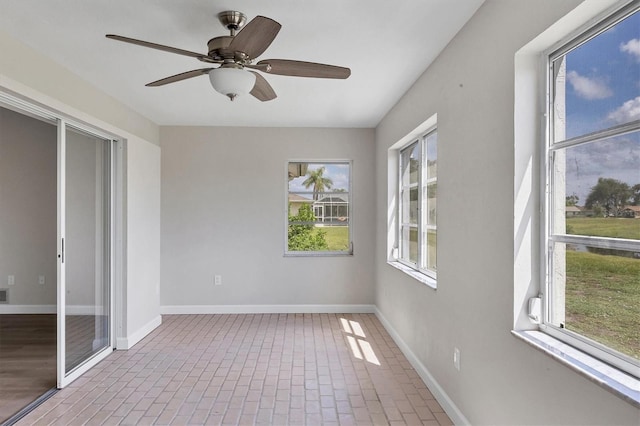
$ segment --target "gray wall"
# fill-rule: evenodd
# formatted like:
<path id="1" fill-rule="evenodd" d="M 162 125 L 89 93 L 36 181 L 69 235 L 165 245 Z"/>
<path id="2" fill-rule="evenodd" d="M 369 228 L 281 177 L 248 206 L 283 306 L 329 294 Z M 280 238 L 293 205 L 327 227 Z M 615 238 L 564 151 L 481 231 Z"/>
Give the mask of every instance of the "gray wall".
<path id="1" fill-rule="evenodd" d="M 201 127 L 161 127 L 162 162 L 162 237 L 161 302 L 163 306 L 180 305 L 299 305 L 372 304 L 374 300 L 373 256 L 374 236 L 374 131 L 363 129 L 226 128 Z M 286 161 L 305 160 L 352 159 L 354 255 L 345 257 L 284 257 L 286 198 Z M 214 274 L 222 275 L 223 285 L 213 286 Z"/>
<path id="2" fill-rule="evenodd" d="M 0 288 L 9 288 L 11 305 L 37 305 L 56 306 L 56 211 L 56 162 L 57 138 L 55 125 L 38 120 L 0 107 Z M 15 276 L 15 285 L 7 286 L 7 275 Z M 45 275 L 45 285 L 38 284 L 39 275 Z M 9 308 L 7 305 L 0 305 L 0 313 Z"/>
<path id="3" fill-rule="evenodd" d="M 638 424 L 638 409 L 512 336 L 514 310 L 514 54 L 523 46 L 581 2 L 572 0 L 518 1 L 488 0 L 381 123 L 376 132 L 377 247 L 375 261 L 377 277 L 376 304 L 382 314 L 472 424 L 512 425 L 517 424 Z M 387 254 L 388 148 L 436 112 L 438 116 L 438 289 L 434 291 L 386 264 Z M 452 363 L 454 347 L 461 349 L 461 371 L 456 371 Z"/>
<path id="4" fill-rule="evenodd" d="M 160 205 L 161 187 L 160 182 L 161 148 L 154 144 L 137 138 L 130 138 L 127 142 L 126 165 L 126 190 L 127 194 L 126 209 L 127 230 L 125 235 L 127 252 L 126 267 L 126 286 L 125 303 L 127 344 L 117 346 L 120 348 L 129 347 L 143 337 L 161 322 L 160 315 Z"/>

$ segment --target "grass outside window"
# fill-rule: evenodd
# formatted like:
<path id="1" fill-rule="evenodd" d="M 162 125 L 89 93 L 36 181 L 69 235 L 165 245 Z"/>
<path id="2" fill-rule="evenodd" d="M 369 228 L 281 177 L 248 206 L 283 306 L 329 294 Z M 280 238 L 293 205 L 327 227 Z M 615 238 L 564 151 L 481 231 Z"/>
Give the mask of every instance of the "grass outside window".
<path id="1" fill-rule="evenodd" d="M 618 250 L 597 249 L 586 247 L 576 247 L 566 244 L 566 308 L 565 327 L 633 358 L 640 359 L 640 252 L 626 252 Z M 566 220 L 567 233 L 579 235 L 605 236 L 628 239 L 640 239 L 640 219 L 610 217 L 606 218 L 588 218 L 570 218 Z"/>

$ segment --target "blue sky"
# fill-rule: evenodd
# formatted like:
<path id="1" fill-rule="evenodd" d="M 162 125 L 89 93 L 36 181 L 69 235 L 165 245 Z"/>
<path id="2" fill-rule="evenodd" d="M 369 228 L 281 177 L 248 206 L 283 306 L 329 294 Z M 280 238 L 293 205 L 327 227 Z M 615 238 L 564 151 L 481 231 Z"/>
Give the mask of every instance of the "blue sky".
<path id="1" fill-rule="evenodd" d="M 636 13 L 566 55 L 566 137 L 570 138 L 617 125 L 640 119 L 640 11 Z M 583 205 L 591 189 L 597 182 L 598 177 L 609 177 L 624 181 L 631 186 L 640 182 L 640 131 L 624 136 L 567 150 L 567 186 L 566 191 L 567 195 L 574 193 L 580 197 L 579 204 Z"/>
<path id="2" fill-rule="evenodd" d="M 323 176 L 333 180 L 333 187 L 327 191 L 332 191 L 336 189 L 343 189 L 348 192 L 349 188 L 349 166 L 345 164 L 317 163 L 309 163 L 308 171 L 316 170 L 324 165 L 325 169 Z M 307 192 L 310 194 L 298 194 L 311 199 L 312 197 L 313 185 L 307 189 L 301 184 L 306 180 L 307 176 L 300 176 L 289 181 L 289 191 L 298 193 L 303 192 Z"/>

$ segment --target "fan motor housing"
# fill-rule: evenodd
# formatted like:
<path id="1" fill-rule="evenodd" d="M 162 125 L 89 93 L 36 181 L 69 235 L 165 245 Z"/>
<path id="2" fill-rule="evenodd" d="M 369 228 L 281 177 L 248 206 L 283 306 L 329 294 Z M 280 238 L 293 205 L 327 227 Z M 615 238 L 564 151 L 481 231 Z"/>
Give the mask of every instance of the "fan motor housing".
<path id="1" fill-rule="evenodd" d="M 235 37 L 229 36 L 222 36 L 213 38 L 207 43 L 208 47 L 208 55 L 216 60 L 233 59 L 243 60 L 246 59 L 246 55 L 241 52 L 236 52 L 227 48 Z"/>

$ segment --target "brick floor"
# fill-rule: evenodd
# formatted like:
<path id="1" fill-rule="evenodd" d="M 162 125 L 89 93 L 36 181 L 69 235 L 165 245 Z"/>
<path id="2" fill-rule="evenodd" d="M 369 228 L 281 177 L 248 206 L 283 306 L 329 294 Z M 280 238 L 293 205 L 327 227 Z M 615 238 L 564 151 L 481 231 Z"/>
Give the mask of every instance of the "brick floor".
<path id="1" fill-rule="evenodd" d="M 261 425 L 451 425 L 450 420 L 375 316 L 370 314 L 256 314 L 252 315 L 171 315 L 163 317 L 163 324 L 129 351 L 117 351 L 21 420 L 17 425 Z"/>

